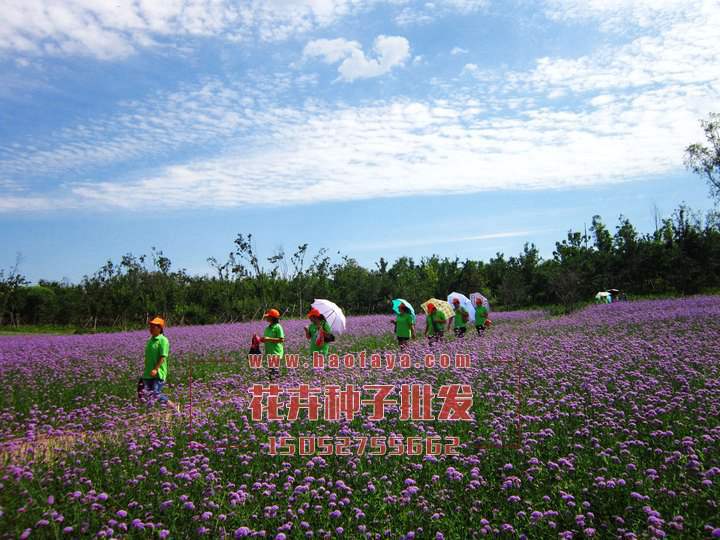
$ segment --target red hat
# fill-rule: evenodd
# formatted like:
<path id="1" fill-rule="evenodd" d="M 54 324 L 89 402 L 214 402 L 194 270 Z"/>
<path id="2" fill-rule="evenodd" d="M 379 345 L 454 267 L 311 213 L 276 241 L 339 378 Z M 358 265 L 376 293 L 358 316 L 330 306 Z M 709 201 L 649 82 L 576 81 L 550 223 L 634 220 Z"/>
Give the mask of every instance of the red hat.
<path id="1" fill-rule="evenodd" d="M 270 309 L 263 315 L 264 319 L 265 317 L 280 318 L 280 314 L 278 310 L 273 308 L 274 309 Z"/>
<path id="2" fill-rule="evenodd" d="M 321 313 L 315 308 L 313 308 L 308 312 L 307 317 L 309 318 L 316 317 L 320 317 L 321 315 Z"/>
<path id="3" fill-rule="evenodd" d="M 459 298 L 455 297 L 454 299 L 453 297 L 452 303 L 455 304 L 460 304 L 460 302 Z"/>
<path id="4" fill-rule="evenodd" d="M 428 303 L 427 306 L 428 311 L 431 312 L 435 310 L 436 308 L 436 306 L 432 303 Z"/>

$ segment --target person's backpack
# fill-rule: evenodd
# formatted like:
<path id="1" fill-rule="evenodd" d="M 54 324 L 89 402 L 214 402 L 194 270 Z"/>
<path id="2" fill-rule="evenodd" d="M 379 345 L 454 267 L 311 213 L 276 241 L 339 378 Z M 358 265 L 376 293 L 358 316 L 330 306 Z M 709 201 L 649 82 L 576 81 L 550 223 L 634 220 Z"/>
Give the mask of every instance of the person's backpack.
<path id="1" fill-rule="evenodd" d="M 255 335 L 253 335 L 251 342 L 251 347 L 249 351 L 249 354 L 261 354 L 260 343 L 260 342 L 259 338 Z"/>
<path id="2" fill-rule="evenodd" d="M 324 333 L 324 340 L 326 343 L 330 343 L 335 341 L 336 339 L 333 333 Z"/>

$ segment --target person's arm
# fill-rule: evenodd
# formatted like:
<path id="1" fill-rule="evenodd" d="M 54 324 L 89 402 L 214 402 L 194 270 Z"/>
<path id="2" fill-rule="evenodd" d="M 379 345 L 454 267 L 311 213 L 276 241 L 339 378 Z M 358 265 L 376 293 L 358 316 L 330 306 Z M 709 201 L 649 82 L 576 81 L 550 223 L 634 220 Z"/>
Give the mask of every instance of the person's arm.
<path id="1" fill-rule="evenodd" d="M 152 377 L 156 377 L 160 368 L 164 362 L 166 358 L 165 356 L 161 356 L 153 370 L 151 370 L 150 374 Z"/>
<path id="2" fill-rule="evenodd" d="M 311 336 L 308 325 L 304 329 L 306 339 L 311 339 Z"/>
<path id="3" fill-rule="evenodd" d="M 415 338 L 416 330 L 415 332 L 415 327 L 414 323 L 411 323 L 410 326 L 410 335 L 411 339 Z"/>

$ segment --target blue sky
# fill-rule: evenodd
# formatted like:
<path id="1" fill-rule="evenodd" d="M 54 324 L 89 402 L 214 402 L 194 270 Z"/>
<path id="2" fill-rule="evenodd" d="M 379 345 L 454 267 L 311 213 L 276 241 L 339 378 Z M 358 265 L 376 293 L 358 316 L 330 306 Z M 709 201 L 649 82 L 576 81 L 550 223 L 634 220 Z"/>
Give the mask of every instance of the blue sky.
<path id="1" fill-rule="evenodd" d="M 716 110 L 720 95 L 720 11 L 717 0 L 449 0 L 436 2 L 335 0 L 190 0 L 97 2 L 93 1 L 8 0 L 0 28 L 0 266 L 7 269 L 22 252 L 21 270 L 32 279 L 76 279 L 126 252 L 147 253 L 154 245 L 192 273 L 208 273 L 207 256 L 225 257 L 237 232 L 253 233 L 262 256 L 308 242 L 313 253 L 322 246 L 371 265 L 380 257 L 440 255 L 487 259 L 499 251 L 515 255 L 525 242 L 535 242 L 545 257 L 570 228 L 581 229 L 597 213 L 613 228 L 620 213 L 630 218 L 642 232 L 651 230 L 654 205 L 666 217 L 682 201 L 701 211 L 711 207 L 705 184 L 682 167 L 683 147 L 703 138 L 697 120 Z"/>

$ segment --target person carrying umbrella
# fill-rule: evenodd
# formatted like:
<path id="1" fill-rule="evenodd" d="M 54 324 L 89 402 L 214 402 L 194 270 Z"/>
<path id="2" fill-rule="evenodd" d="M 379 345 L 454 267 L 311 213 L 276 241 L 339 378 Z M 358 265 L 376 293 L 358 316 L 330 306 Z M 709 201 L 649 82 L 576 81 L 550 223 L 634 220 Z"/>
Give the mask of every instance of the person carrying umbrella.
<path id="1" fill-rule="evenodd" d="M 263 337 L 259 338 L 259 341 L 264 344 L 265 357 L 267 361 L 268 356 L 274 355 L 278 356 L 281 361 L 284 356 L 284 331 L 281 325 L 279 324 L 280 314 L 277 309 L 270 309 L 263 315 L 268 324 L 264 331 Z M 269 377 L 271 379 L 280 374 L 278 368 L 271 367 L 269 370 Z"/>
<path id="2" fill-rule="evenodd" d="M 312 308 L 307 315 L 311 322 L 308 326 L 304 328 L 306 338 L 310 340 L 310 354 L 317 352 L 327 356 L 329 349 L 329 345 L 325 338 L 327 335 L 331 334 L 331 330 L 330 326 L 318 309 Z"/>
<path id="3" fill-rule="evenodd" d="M 475 326 L 478 336 L 484 333 L 488 318 L 488 311 L 487 307 L 483 304 L 482 298 L 478 297 L 476 301 Z"/>
<path id="4" fill-rule="evenodd" d="M 177 408 L 162 392 L 162 390 L 167 378 L 168 368 L 168 360 L 170 347 L 168 338 L 164 334 L 165 321 L 161 317 L 156 317 L 149 322 L 149 331 L 151 336 L 146 344 L 144 355 L 144 370 L 142 379 L 143 391 L 151 393 L 154 400 L 163 405 L 168 405 L 172 407 Z"/>
<path id="5" fill-rule="evenodd" d="M 426 325 L 425 334 L 431 343 L 440 341 L 443 339 L 445 322 L 447 322 L 447 318 L 443 312 L 437 309 L 433 303 L 428 303 L 426 307 L 427 309 Z"/>
<path id="6" fill-rule="evenodd" d="M 408 341 L 415 336 L 414 318 L 409 309 L 405 303 L 400 303 L 398 307 L 399 312 L 394 321 L 396 338 L 401 349 L 404 349 Z"/>
<path id="7" fill-rule="evenodd" d="M 461 306 L 459 298 L 454 298 L 452 301 L 454 308 L 454 330 L 455 336 L 459 338 L 464 336 L 467 328 L 467 323 L 469 319 L 469 313 L 465 308 Z"/>

